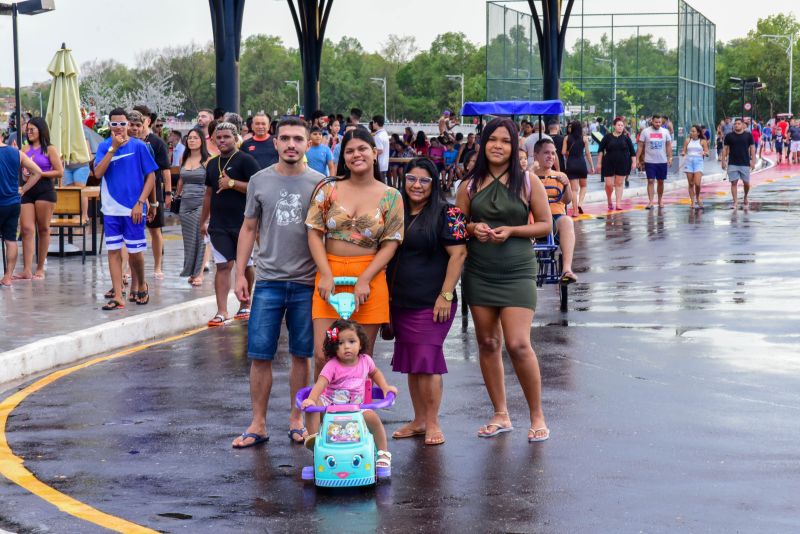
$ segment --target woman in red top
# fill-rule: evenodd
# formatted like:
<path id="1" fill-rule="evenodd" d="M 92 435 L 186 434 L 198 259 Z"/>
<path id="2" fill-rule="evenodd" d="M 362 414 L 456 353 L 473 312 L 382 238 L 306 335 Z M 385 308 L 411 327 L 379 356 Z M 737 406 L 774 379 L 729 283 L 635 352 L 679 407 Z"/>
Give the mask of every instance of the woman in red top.
<path id="1" fill-rule="evenodd" d="M 419 156 L 428 156 L 430 145 L 424 132 L 421 129 L 417 134 L 416 138 L 413 144 L 413 147 L 418 157 Z"/>

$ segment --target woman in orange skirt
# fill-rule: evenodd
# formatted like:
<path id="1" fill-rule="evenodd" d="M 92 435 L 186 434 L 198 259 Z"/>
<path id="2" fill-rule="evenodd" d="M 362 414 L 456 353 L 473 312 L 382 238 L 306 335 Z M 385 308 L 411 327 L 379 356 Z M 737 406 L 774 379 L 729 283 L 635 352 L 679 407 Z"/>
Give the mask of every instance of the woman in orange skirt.
<path id="1" fill-rule="evenodd" d="M 356 302 L 356 311 L 351 318 L 363 326 L 368 334 L 370 346 L 365 348 L 367 353 L 371 354 L 380 325 L 389 321 L 389 298 L 384 269 L 402 241 L 404 229 L 402 199 L 398 191 L 381 183 L 377 163 L 377 150 L 372 136 L 365 130 L 357 128 L 346 133 L 342 139 L 341 155 L 337 171 L 338 177 L 330 177 L 320 183 L 313 194 L 306 221 L 310 251 L 317 265 L 316 288 L 312 305 L 316 370 L 317 377 L 325 362 L 322 347 L 326 331 L 339 316 L 336 311 L 328 302 L 328 297 L 334 289 L 333 277 L 346 276 L 358 278 L 353 290 Z"/>

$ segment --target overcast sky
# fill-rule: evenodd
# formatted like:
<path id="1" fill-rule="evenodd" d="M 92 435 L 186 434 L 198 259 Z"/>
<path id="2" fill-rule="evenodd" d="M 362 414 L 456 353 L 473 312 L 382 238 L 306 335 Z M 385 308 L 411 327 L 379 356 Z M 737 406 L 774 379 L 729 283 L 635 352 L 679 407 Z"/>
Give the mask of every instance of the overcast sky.
<path id="1" fill-rule="evenodd" d="M 48 80 L 47 65 L 62 42 L 67 42 L 79 64 L 89 60 L 113 58 L 133 67 L 137 53 L 147 49 L 211 41 L 211 29 L 208 0 L 55 0 L 56 11 L 36 16 L 19 16 L 21 85 Z M 336 41 L 345 35 L 357 38 L 368 51 L 378 50 L 388 34 L 415 35 L 420 48 L 427 48 L 436 35 L 448 31 L 462 31 L 474 42 L 484 45 L 486 29 L 486 0 L 334 0 L 326 36 Z M 717 25 L 717 38 L 725 41 L 742 36 L 755 27 L 756 18 L 779 13 L 800 13 L 796 0 L 689 0 L 690 4 L 704 14 Z M 289 9 L 285 0 L 246 0 L 243 36 L 259 33 L 278 35 L 289 45 L 296 47 L 297 43 Z M 13 49 L 10 17 L 2 16 L 0 24 L 0 86 L 13 86 Z M 586 9 L 625 12 L 624 6 L 643 5 L 642 1 L 614 0 L 587 0 Z M 646 11 L 675 11 L 676 0 L 647 3 Z M 527 12 L 527 3 L 521 2 L 518 9 Z"/>

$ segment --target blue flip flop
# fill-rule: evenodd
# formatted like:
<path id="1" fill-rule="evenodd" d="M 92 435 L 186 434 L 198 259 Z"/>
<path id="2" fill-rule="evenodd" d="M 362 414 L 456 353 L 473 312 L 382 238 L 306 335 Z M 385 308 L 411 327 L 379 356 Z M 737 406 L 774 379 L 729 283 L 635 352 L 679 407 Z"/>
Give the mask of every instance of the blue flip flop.
<path id="1" fill-rule="evenodd" d="M 233 448 L 240 449 L 249 448 L 269 441 L 269 436 L 264 436 L 253 433 L 243 433 L 240 437 L 244 439 L 251 438 L 255 440 L 248 444 L 239 446 L 233 445 Z"/>
<path id="2" fill-rule="evenodd" d="M 297 429 L 290 429 L 288 432 L 288 436 L 290 440 L 294 443 L 303 445 L 305 438 L 303 434 L 307 432 L 307 429 L 304 427 Z M 299 441 L 294 439 L 293 435 L 297 435 L 303 439 Z"/>

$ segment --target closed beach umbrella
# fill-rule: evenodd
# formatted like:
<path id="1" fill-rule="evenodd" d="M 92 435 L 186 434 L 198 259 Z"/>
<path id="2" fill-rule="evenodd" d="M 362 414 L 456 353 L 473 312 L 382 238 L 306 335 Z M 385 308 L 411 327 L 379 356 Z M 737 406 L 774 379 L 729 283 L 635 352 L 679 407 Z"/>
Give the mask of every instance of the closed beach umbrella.
<path id="1" fill-rule="evenodd" d="M 71 54 L 71 50 L 62 45 L 61 49 L 56 53 L 48 68 L 49 73 L 53 76 L 53 80 L 48 102 L 46 120 L 50 129 L 51 141 L 57 148 L 65 163 L 81 163 L 89 161 L 90 157 L 87 147 L 81 120 L 78 78 L 78 68 Z"/>

